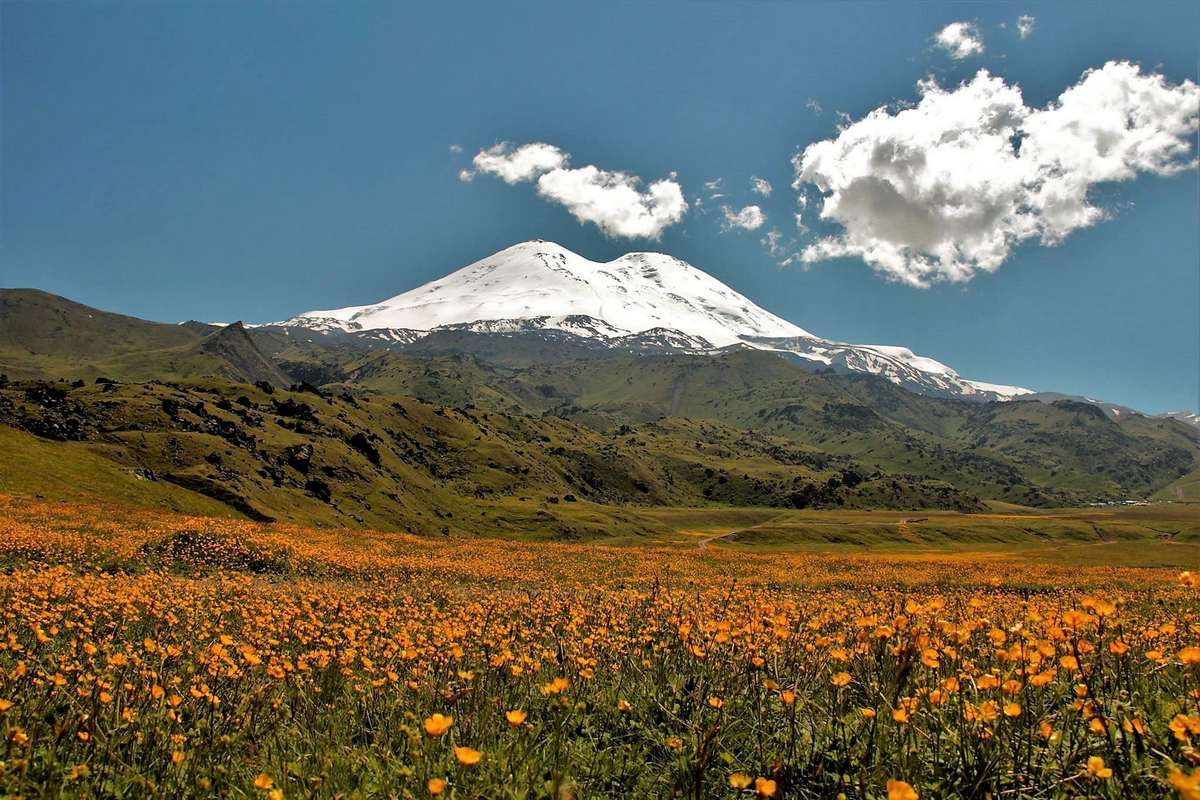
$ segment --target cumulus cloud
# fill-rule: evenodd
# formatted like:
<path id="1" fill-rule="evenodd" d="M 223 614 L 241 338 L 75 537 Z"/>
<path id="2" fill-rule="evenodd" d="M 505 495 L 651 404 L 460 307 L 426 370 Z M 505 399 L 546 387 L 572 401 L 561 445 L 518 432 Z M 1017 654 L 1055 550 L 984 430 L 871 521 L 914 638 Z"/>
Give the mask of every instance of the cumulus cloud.
<path id="1" fill-rule="evenodd" d="M 519 145 L 502 142 L 476 154 L 473 159 L 474 171 L 463 170 L 460 180 L 469 181 L 478 173 L 492 174 L 509 184 L 534 181 L 539 196 L 562 205 L 580 222 L 594 224 L 610 237 L 658 239 L 666 228 L 681 220 L 689 207 L 674 173 L 651 183 L 643 191 L 641 178 L 624 172 L 605 170 L 592 165 L 570 168 L 570 155 L 553 145 L 538 142 Z"/>
<path id="2" fill-rule="evenodd" d="M 1033 33 L 1035 25 L 1035 17 L 1031 15 L 1020 15 L 1017 21 L 1017 28 L 1020 39 L 1026 39 Z"/>
<path id="3" fill-rule="evenodd" d="M 984 45 L 982 37 L 974 22 L 951 22 L 935 35 L 936 44 L 947 52 L 953 59 L 960 60 L 984 52 Z"/>
<path id="4" fill-rule="evenodd" d="M 680 185 L 672 178 L 651 182 L 643 192 L 640 179 L 627 173 L 603 170 L 592 165 L 576 169 L 556 169 L 539 176 L 537 183 L 538 194 L 550 200 L 561 203 L 578 221 L 596 224 L 606 235 L 614 237 L 658 239 L 666 228 L 682 219 L 688 207 Z"/>
<path id="5" fill-rule="evenodd" d="M 463 152 L 463 147 L 459 144 L 449 144 L 449 151 L 454 154 L 458 154 Z"/>
<path id="6" fill-rule="evenodd" d="M 474 171 L 467 169 L 461 169 L 458 174 L 458 177 L 461 182 L 468 183 L 474 180 L 476 174 Z"/>
<path id="7" fill-rule="evenodd" d="M 755 176 L 751 178 L 751 190 L 763 196 L 770 196 L 773 190 L 772 184 L 766 179 Z"/>
<path id="8" fill-rule="evenodd" d="M 729 206 L 721 206 L 724 217 L 722 228 L 727 231 L 735 229 L 748 230 L 757 230 L 766 222 L 766 215 L 758 205 L 748 205 L 737 211 Z"/>
<path id="9" fill-rule="evenodd" d="M 1096 184 L 1134 179 L 1140 172 L 1167 176 L 1197 165 L 1190 145 L 1200 123 L 1200 88 L 1191 80 L 1175 85 L 1128 62 L 1110 62 L 1085 74 L 1045 108 L 1027 107 L 1019 88 L 982 70 L 955 89 L 945 89 L 930 80 L 919 84 L 920 100 L 915 106 L 896 111 L 884 106 L 839 131 L 838 137 L 812 144 L 793 159 L 797 189 L 816 188 L 822 195 L 819 217 L 842 227 L 842 233 L 810 243 L 801 254 L 807 263 L 842 256 L 858 256 L 887 278 L 920 287 L 943 281 L 958 282 L 998 269 L 1019 242 L 1034 239 L 1054 245 L 1073 231 L 1095 224 L 1106 215 L 1088 196 Z"/>
<path id="10" fill-rule="evenodd" d="M 500 142 L 492 147 L 480 151 L 472 158 L 475 171 L 494 175 L 510 185 L 531 180 L 543 173 L 566 166 L 569 160 L 569 155 L 553 145 L 538 142 L 515 146 L 508 142 Z"/>

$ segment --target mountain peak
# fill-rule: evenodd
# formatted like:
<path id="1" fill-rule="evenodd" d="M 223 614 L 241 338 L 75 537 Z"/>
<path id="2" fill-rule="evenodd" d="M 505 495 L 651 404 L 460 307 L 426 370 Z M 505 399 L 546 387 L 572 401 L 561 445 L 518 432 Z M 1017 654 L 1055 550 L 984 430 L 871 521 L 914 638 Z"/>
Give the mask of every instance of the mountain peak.
<path id="1" fill-rule="evenodd" d="M 423 330 L 488 320 L 515 320 L 540 318 L 591 317 L 628 336 L 663 327 L 722 346 L 739 343 L 746 336 L 770 337 L 809 336 L 806 331 L 770 313 L 706 273 L 669 255 L 658 253 L 631 253 L 609 262 L 594 262 L 551 241 L 533 240 L 511 246 L 444 277 L 397 296 L 369 306 L 308 312 L 288 322 L 302 325 L 317 318 L 326 325 L 340 321 L 347 330 L 394 328 Z"/>

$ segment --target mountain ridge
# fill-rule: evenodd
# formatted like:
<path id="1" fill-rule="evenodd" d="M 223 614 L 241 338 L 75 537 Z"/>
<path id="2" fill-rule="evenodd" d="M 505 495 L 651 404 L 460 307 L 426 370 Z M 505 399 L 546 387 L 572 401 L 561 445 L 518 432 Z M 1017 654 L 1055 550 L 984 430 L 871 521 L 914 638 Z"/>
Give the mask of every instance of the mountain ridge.
<path id="1" fill-rule="evenodd" d="M 917 393 L 985 400 L 1005 400 L 1032 392 L 1025 388 L 965 379 L 949 366 L 900 346 L 851 344 L 824 339 L 766 310 L 702 270 L 664 253 L 634 252 L 608 262 L 593 262 L 553 242 L 534 240 L 518 243 L 433 281 L 375 304 L 305 312 L 272 325 L 326 332 L 333 330 L 380 340 L 391 338 L 409 345 L 426 333 L 450 330 L 526 333 L 560 330 L 619 349 L 630 345 L 696 352 L 717 352 L 736 345 L 778 352 L 807 361 L 815 368 L 878 374 Z"/>

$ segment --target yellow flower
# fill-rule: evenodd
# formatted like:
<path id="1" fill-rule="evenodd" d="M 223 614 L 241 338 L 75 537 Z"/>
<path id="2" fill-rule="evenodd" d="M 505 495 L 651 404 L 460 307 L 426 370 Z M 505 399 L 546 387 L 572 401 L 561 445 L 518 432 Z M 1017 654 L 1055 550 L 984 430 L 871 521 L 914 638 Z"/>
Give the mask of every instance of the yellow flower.
<path id="1" fill-rule="evenodd" d="M 1014 718 L 1020 716 L 1022 710 L 1020 705 L 1015 702 L 1007 702 L 1003 708 L 1003 713 L 1008 717 Z"/>
<path id="2" fill-rule="evenodd" d="M 1097 756 L 1092 756 L 1087 759 L 1087 770 L 1088 774 L 1095 778 L 1102 779 L 1109 779 L 1112 775 L 1112 769 L 1105 766 L 1104 758 Z"/>
<path id="3" fill-rule="evenodd" d="M 844 671 L 834 674 L 831 678 L 831 683 L 837 687 L 843 687 L 849 684 L 851 677 L 850 673 Z"/>
<path id="4" fill-rule="evenodd" d="M 714 696 L 710 696 L 707 701 L 709 706 L 715 709 L 721 709 L 723 706 L 723 701 L 721 698 Z"/>
<path id="5" fill-rule="evenodd" d="M 264 772 L 258 775 L 255 779 L 254 784 L 257 789 L 265 791 L 270 789 L 274 786 L 273 779 Z"/>
<path id="6" fill-rule="evenodd" d="M 464 747 L 454 747 L 455 756 L 459 763 L 465 766 L 472 766 L 479 763 L 482 757 L 482 752 L 465 746 Z"/>
<path id="7" fill-rule="evenodd" d="M 752 777 L 750 775 L 743 773 L 737 772 L 730 775 L 729 782 L 731 787 L 740 790 L 745 789 L 750 786 L 753 781 Z"/>
<path id="8" fill-rule="evenodd" d="M 436 796 L 442 794 L 448 784 L 448 780 L 441 778 L 430 778 L 427 783 L 427 788 L 431 796 Z"/>
<path id="9" fill-rule="evenodd" d="M 14 706 L 14 702 L 6 699 L 0 699 L 0 713 L 6 712 Z"/>
<path id="10" fill-rule="evenodd" d="M 541 693 L 546 696 L 554 695 L 563 693 L 568 687 L 569 683 L 565 677 L 558 677 L 540 687 Z"/>
<path id="11" fill-rule="evenodd" d="M 888 780 L 886 785 L 888 800 L 918 800 L 919 796 L 913 787 L 906 782 L 898 780 Z"/>
<path id="12" fill-rule="evenodd" d="M 625 713 L 632 711 L 632 706 L 627 700 L 623 699 L 619 699 L 617 705 L 618 711 Z"/>
<path id="13" fill-rule="evenodd" d="M 527 713 L 522 710 L 511 710 L 506 712 L 505 717 L 509 725 L 513 727 L 518 727 L 524 724 L 527 718 Z"/>
<path id="14" fill-rule="evenodd" d="M 424 727 L 427 734 L 434 737 L 443 735 L 452 725 L 454 720 L 452 716 L 446 716 L 440 713 L 435 713 L 424 720 Z"/>

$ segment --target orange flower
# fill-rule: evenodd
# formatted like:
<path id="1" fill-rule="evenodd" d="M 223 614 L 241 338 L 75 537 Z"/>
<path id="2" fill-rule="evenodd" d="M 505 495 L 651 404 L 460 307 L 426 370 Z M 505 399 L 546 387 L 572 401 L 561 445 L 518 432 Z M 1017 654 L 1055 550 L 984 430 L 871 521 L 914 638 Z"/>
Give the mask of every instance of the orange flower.
<path id="1" fill-rule="evenodd" d="M 707 704 L 711 707 L 718 710 L 722 708 L 725 702 L 720 698 L 715 696 L 710 696 L 707 701 Z"/>
<path id="2" fill-rule="evenodd" d="M 472 766 L 479 763 L 482 757 L 482 752 L 468 747 L 463 746 L 454 748 L 455 755 L 458 762 L 465 766 Z"/>
<path id="3" fill-rule="evenodd" d="M 1111 768 L 1106 767 L 1103 757 L 1097 756 L 1092 756 L 1087 759 L 1087 770 L 1088 774 L 1097 779 L 1110 779 L 1113 773 Z"/>
<path id="4" fill-rule="evenodd" d="M 1195 770 L 1190 774 L 1186 774 L 1177 769 L 1171 769 L 1169 776 L 1170 782 L 1177 792 L 1181 800 L 1200 800 L 1200 769 Z"/>
<path id="5" fill-rule="evenodd" d="M 631 712 L 633 707 L 628 701 L 622 698 L 618 700 L 617 707 L 620 712 L 625 713 Z"/>
<path id="6" fill-rule="evenodd" d="M 831 677 L 831 683 L 837 687 L 843 687 L 849 684 L 851 680 L 851 675 L 847 672 L 843 671 L 835 674 Z"/>
<path id="7" fill-rule="evenodd" d="M 766 778 L 760 777 L 755 779 L 754 783 L 756 796 L 765 798 L 775 796 L 777 789 L 777 785 L 776 781 Z"/>
<path id="8" fill-rule="evenodd" d="M 1179 654 L 1179 658 L 1182 663 L 1186 665 L 1191 665 L 1200 664 L 1200 647 L 1190 646 L 1181 650 Z"/>
<path id="9" fill-rule="evenodd" d="M 796 696 L 794 692 L 790 690 L 785 690 L 780 693 L 780 699 L 785 705 L 790 706 L 794 704 L 796 699 Z"/>
<path id="10" fill-rule="evenodd" d="M 430 736 L 435 737 L 443 735 L 452 725 L 455 719 L 451 716 L 446 716 L 439 713 L 435 713 L 424 720 L 424 726 L 426 733 Z"/>
<path id="11" fill-rule="evenodd" d="M 541 693 L 545 696 L 557 695 L 562 693 L 568 688 L 569 684 L 568 680 L 564 677 L 557 677 L 550 682 L 540 687 Z"/>
<path id="12" fill-rule="evenodd" d="M 1015 702 L 1009 702 L 1004 705 L 1003 710 L 1005 716 L 1012 718 L 1020 716 L 1022 710 L 1020 705 Z"/>
<path id="13" fill-rule="evenodd" d="M 913 787 L 906 782 L 898 780 L 888 780 L 886 785 L 888 800 L 918 800 L 919 796 Z"/>
<path id="14" fill-rule="evenodd" d="M 273 779 L 264 772 L 260 772 L 254 781 L 254 785 L 257 789 L 265 791 L 273 787 L 274 784 Z"/>
<path id="15" fill-rule="evenodd" d="M 527 718 L 527 713 L 522 710 L 511 710 L 506 712 L 505 717 L 508 723 L 512 727 L 519 727 L 524 724 Z"/>
<path id="16" fill-rule="evenodd" d="M 442 794 L 448 785 L 448 780 L 441 778 L 430 778 L 427 782 L 427 789 L 431 796 L 436 796 Z"/>

